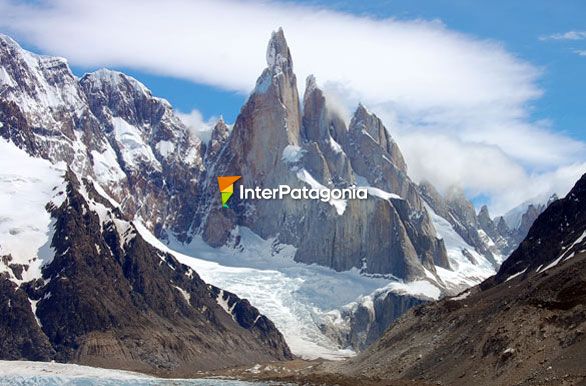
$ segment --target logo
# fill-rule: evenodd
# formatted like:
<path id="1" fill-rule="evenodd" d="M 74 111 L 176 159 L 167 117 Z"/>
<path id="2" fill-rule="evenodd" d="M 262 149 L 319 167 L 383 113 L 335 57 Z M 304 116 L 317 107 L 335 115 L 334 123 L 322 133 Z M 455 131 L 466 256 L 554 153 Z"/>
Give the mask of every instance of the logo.
<path id="1" fill-rule="evenodd" d="M 320 184 L 316 181 L 307 173 L 297 174 L 300 180 L 311 187 L 304 186 L 300 188 L 293 188 L 288 185 L 280 185 L 276 188 L 262 188 L 258 186 L 251 188 L 246 188 L 241 184 L 239 187 L 239 196 L 240 200 L 245 200 L 249 199 L 256 200 L 281 200 L 287 197 L 294 200 L 319 200 L 323 202 L 328 202 L 335 207 L 340 215 L 344 212 L 346 205 L 346 200 L 352 200 L 356 199 L 361 200 L 368 198 L 368 188 L 353 186 L 346 188 L 328 188 Z M 218 183 L 221 194 L 222 208 L 229 208 L 227 203 L 234 193 L 234 183 L 242 178 L 239 176 L 218 176 Z"/>
<path id="2" fill-rule="evenodd" d="M 219 176 L 218 179 L 218 183 L 221 194 L 222 208 L 230 208 L 227 204 L 228 201 L 233 194 L 234 190 L 234 183 L 239 180 L 242 176 Z"/>

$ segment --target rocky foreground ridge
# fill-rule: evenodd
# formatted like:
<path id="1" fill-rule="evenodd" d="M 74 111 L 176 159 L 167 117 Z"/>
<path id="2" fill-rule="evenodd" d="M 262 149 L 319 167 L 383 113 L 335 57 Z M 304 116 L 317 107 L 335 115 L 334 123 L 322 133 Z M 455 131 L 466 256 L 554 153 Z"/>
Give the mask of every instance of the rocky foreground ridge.
<path id="1" fill-rule="evenodd" d="M 586 378 L 584 366 L 586 317 L 586 175 L 584 175 L 566 197 L 551 204 L 536 220 L 525 239 L 505 262 L 497 274 L 481 284 L 453 297 L 415 308 L 398 320 L 380 339 L 361 355 L 341 365 L 332 365 L 327 371 L 344 374 L 350 377 L 374 377 L 384 381 L 400 378 L 457 385 L 482 384 L 582 384 Z"/>

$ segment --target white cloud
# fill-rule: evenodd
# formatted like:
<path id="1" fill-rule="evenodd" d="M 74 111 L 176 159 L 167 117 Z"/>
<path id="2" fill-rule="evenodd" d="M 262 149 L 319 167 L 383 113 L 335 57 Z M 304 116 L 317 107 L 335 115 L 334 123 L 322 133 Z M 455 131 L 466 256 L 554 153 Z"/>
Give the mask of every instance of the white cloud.
<path id="1" fill-rule="evenodd" d="M 540 37 L 540 40 L 582 40 L 586 39 L 586 31 L 566 31 L 568 32 L 561 33 L 557 33 L 550 35 Z"/>
<path id="2" fill-rule="evenodd" d="M 577 55 L 581 56 L 586 57 L 586 50 L 576 50 L 574 51 Z"/>
<path id="3" fill-rule="evenodd" d="M 555 132 L 548 122 L 535 122 L 530 119 L 530 104 L 544 92 L 537 85 L 541 70 L 508 52 L 499 44 L 454 32 L 438 21 L 375 19 L 289 3 L 224 0 L 114 1 L 53 0 L 18 5 L 7 0 L 0 0 L 0 27 L 49 53 L 64 56 L 77 65 L 129 67 L 203 83 L 247 94 L 263 68 L 266 43 L 271 31 L 283 26 L 290 45 L 301 87 L 307 74 L 313 73 L 331 98 L 330 105 L 341 111 L 351 111 L 360 100 L 382 117 L 398 140 L 416 177 L 426 177 L 441 186 L 456 182 L 469 191 L 492 195 L 493 206 L 505 208 L 533 196 L 527 187 L 558 183 L 554 189 L 566 188 L 557 176 L 572 172 L 573 180 L 584 170 L 585 144 Z M 203 127 L 201 116 L 194 113 L 182 116 L 194 127 Z M 574 31 L 568 37 L 581 36 L 582 31 Z"/>
<path id="4" fill-rule="evenodd" d="M 529 173 L 499 148 L 493 145 L 461 141 L 457 137 L 426 132 L 417 132 L 401 135 L 398 140 L 406 156 L 410 175 L 417 180 L 427 179 L 441 191 L 446 191 L 453 185 L 465 187 L 472 195 L 481 194 L 491 196 L 490 207 L 492 215 L 500 215 L 524 201 L 536 198 L 546 201 L 554 192 L 561 196 L 565 195 L 581 175 L 586 172 L 586 162 L 577 162 L 540 173 Z"/>
<path id="5" fill-rule="evenodd" d="M 197 137 L 202 140 L 203 143 L 207 144 L 211 136 L 213 128 L 217 122 L 221 118 L 213 116 L 207 120 L 204 119 L 202 114 L 198 109 L 194 109 L 189 113 L 184 113 L 176 110 L 176 114 L 187 127 L 191 135 Z"/>

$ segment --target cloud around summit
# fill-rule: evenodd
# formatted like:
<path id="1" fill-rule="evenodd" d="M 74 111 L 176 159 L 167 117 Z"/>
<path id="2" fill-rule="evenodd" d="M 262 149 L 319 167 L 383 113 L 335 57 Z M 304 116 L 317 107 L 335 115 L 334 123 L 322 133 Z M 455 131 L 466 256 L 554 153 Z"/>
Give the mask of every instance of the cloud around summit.
<path id="1" fill-rule="evenodd" d="M 0 0 L 0 29 L 50 54 L 64 56 L 77 65 L 93 67 L 125 67 L 188 80 L 246 94 L 252 90 L 257 77 L 265 66 L 265 47 L 271 31 L 283 27 L 291 49 L 299 86 L 303 87 L 305 76 L 314 74 L 327 93 L 335 97 L 335 105 L 348 116 L 360 100 L 381 116 L 404 152 L 414 179 L 427 179 L 443 189 L 456 183 L 473 194 L 489 195 L 492 212 L 499 213 L 533 196 L 536 190 L 548 189 L 563 194 L 586 168 L 586 144 L 556 131 L 551 122 L 532 120 L 529 106 L 545 92 L 538 86 L 542 70 L 507 51 L 501 44 L 458 33 L 436 20 L 377 19 L 338 12 L 318 7 L 266 1 L 199 0 L 140 1 L 136 0 L 90 2 L 78 0 L 61 0 L 20 3 Z M 184 117 L 203 127 L 209 124 L 196 113 Z"/>

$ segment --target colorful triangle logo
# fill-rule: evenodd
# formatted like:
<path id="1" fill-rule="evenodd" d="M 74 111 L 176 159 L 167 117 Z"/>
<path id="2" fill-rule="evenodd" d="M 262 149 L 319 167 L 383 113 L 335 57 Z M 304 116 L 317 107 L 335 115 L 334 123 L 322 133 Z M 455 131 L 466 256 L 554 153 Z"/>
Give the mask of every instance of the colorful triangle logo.
<path id="1" fill-rule="evenodd" d="M 221 194 L 222 208 L 229 208 L 227 202 L 233 194 L 234 190 L 234 183 L 239 180 L 242 176 L 219 176 L 218 179 L 218 183 Z"/>

